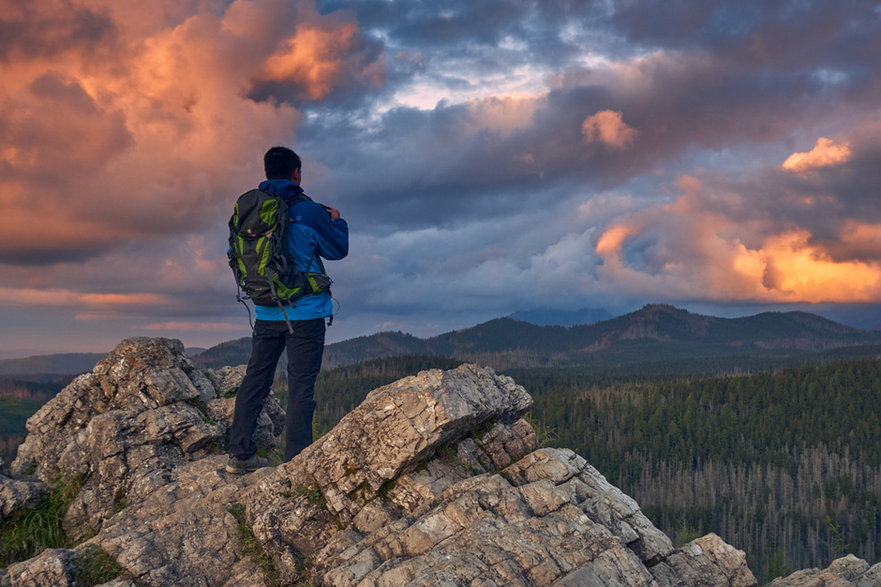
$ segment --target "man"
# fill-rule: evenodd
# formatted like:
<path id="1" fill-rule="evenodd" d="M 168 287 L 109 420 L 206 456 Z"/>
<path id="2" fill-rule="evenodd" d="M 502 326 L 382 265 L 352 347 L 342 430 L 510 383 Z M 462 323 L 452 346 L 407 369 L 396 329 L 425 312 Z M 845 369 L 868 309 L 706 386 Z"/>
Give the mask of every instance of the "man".
<path id="1" fill-rule="evenodd" d="M 325 319 L 332 316 L 332 301 L 329 291 L 303 297 L 285 307 L 257 305 L 251 355 L 245 376 L 237 392 L 234 416 L 230 433 L 230 456 L 225 469 L 232 473 L 246 473 L 267 465 L 267 459 L 257 456 L 253 433 L 265 399 L 269 393 L 278 361 L 283 350 L 287 348 L 288 401 L 286 417 L 284 458 L 287 462 L 312 442 L 312 423 L 315 406 L 314 385 L 321 366 L 325 333 Z M 264 167 L 267 180 L 259 184 L 259 188 L 285 200 L 290 206 L 284 244 L 295 260 L 299 270 L 320 273 L 324 272 L 320 258 L 337 261 L 348 254 L 348 226 L 336 208 L 321 205 L 307 198 L 301 199 L 301 160 L 294 151 L 285 147 L 273 147 L 264 154 Z"/>

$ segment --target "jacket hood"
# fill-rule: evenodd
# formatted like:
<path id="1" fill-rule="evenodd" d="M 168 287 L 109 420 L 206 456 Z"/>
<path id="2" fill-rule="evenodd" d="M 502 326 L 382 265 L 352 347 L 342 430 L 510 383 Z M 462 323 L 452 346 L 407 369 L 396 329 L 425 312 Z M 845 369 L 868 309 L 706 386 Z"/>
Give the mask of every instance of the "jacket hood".
<path id="1" fill-rule="evenodd" d="M 287 179 L 271 179 L 263 181 L 259 184 L 258 188 L 283 199 L 288 200 L 303 193 L 304 191 L 299 184 Z"/>

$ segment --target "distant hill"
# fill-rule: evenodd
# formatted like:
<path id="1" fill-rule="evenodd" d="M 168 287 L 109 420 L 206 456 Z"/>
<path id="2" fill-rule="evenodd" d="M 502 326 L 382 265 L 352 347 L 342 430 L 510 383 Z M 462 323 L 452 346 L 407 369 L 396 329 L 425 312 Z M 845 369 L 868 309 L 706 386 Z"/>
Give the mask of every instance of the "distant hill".
<path id="1" fill-rule="evenodd" d="M 402 332 L 381 332 L 374 335 L 359 337 L 328 345 L 324 352 L 323 367 L 332 367 L 353 364 L 368 360 L 387 357 L 413 355 L 438 355 L 431 352 L 427 341 Z M 217 368 L 227 365 L 247 364 L 251 349 L 251 337 L 244 337 L 217 345 L 192 358 L 194 364 L 202 368 Z M 286 360 L 283 354 L 282 363 Z"/>
<path id="2" fill-rule="evenodd" d="M 95 364 L 107 354 L 105 353 L 61 353 L 35 356 L 20 358 L 0 360 L 0 376 L 17 376 L 38 375 L 49 376 L 78 374 L 91 371 Z"/>
<path id="3" fill-rule="evenodd" d="M 247 363 L 250 355 L 251 345 L 251 337 L 244 337 L 224 342 L 209 348 L 195 356 L 190 358 L 196 366 L 203 368 L 217 368 L 228 365 L 236 366 Z"/>
<path id="4" fill-rule="evenodd" d="M 631 313 L 600 322 L 569 327 L 559 326 L 541 326 L 509 318 L 499 318 L 476 326 L 423 339 L 399 332 L 385 332 L 327 345 L 324 363 L 325 367 L 334 367 L 387 356 L 420 355 L 443 356 L 490 365 L 498 369 L 582 365 L 610 366 L 694 358 L 731 357 L 788 357 L 833 349 L 881 344 L 881 333 L 863 331 L 805 312 L 767 312 L 743 318 L 722 318 L 695 314 L 669 305 L 653 304 Z M 214 367 L 246 363 L 250 352 L 250 338 L 227 342 L 207 350 L 194 360 L 201 366 Z"/>
<path id="5" fill-rule="evenodd" d="M 91 371 L 99 360 L 105 357 L 107 353 L 59 353 L 0 360 L 0 380 L 43 381 L 57 381 L 63 376 L 71 376 Z M 198 347 L 184 349 L 188 357 L 195 357 L 206 350 Z M 250 340 L 247 339 L 248 353 L 250 349 Z M 222 343 L 219 347 L 229 343 Z"/>

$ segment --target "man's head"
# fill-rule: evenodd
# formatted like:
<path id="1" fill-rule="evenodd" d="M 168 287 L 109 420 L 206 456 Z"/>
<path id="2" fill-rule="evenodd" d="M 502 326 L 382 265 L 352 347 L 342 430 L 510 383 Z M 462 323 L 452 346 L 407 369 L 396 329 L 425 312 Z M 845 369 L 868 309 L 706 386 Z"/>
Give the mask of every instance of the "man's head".
<path id="1" fill-rule="evenodd" d="M 267 179 L 293 179 L 299 181 L 294 177 L 300 175 L 301 161 L 298 155 L 292 150 L 286 147 L 281 146 L 277 146 L 269 149 L 264 156 L 264 168 Z"/>

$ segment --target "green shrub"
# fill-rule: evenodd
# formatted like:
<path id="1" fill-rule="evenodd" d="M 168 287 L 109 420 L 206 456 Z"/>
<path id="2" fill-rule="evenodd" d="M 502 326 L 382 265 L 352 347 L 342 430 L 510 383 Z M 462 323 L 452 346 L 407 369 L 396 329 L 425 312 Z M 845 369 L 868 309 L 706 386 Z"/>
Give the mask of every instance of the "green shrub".
<path id="1" fill-rule="evenodd" d="M 252 530 L 245 520 L 245 509 L 242 504 L 234 503 L 226 509 L 235 519 L 238 524 L 242 556 L 248 557 L 263 573 L 267 584 L 271 586 L 281 585 L 280 573 L 273 563 L 271 555 L 266 551 L 262 543 L 257 539 Z"/>
<path id="2" fill-rule="evenodd" d="M 20 510 L 0 526 L 0 568 L 34 557 L 47 548 L 63 548 L 70 545 L 62 526 L 63 520 L 69 506 L 84 484 L 84 477 L 78 476 L 67 480 L 58 480 L 50 485 L 49 492 L 36 506 Z"/>
<path id="3" fill-rule="evenodd" d="M 85 587 L 90 587 L 106 583 L 122 575 L 124 570 L 117 561 L 99 546 L 91 543 L 82 548 L 74 560 L 74 571 L 77 582 Z"/>

